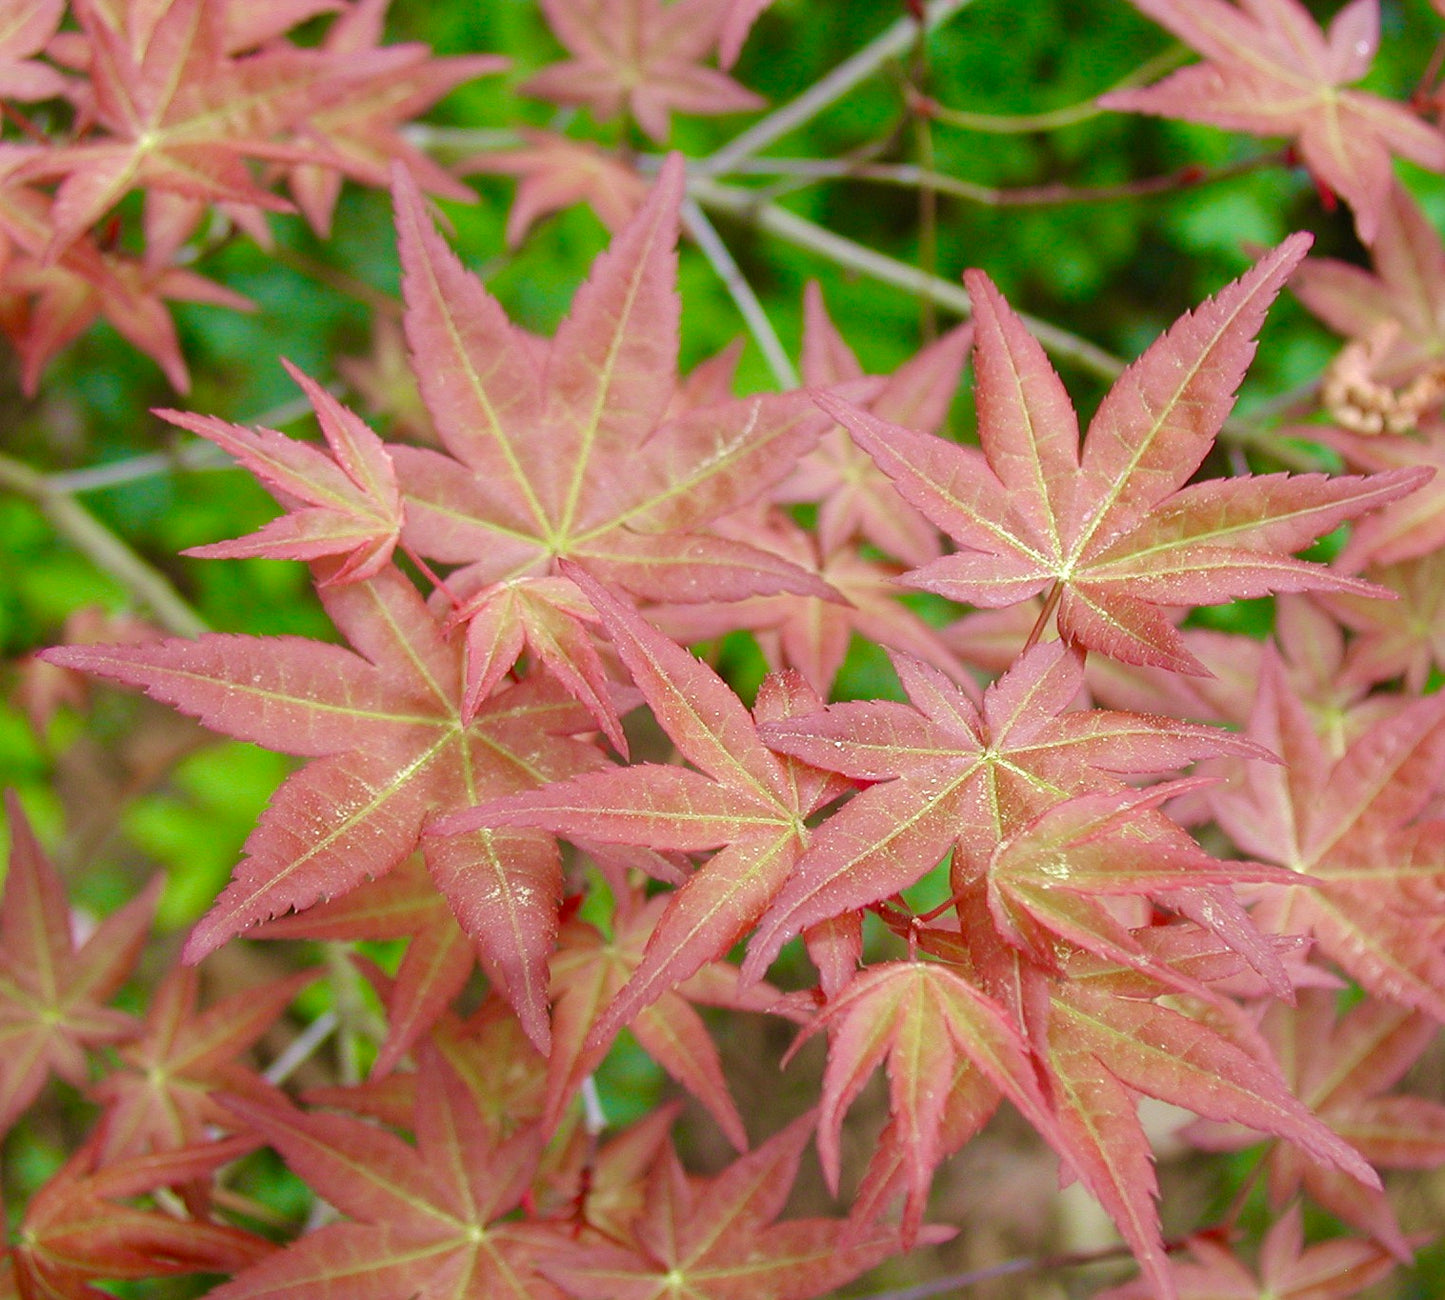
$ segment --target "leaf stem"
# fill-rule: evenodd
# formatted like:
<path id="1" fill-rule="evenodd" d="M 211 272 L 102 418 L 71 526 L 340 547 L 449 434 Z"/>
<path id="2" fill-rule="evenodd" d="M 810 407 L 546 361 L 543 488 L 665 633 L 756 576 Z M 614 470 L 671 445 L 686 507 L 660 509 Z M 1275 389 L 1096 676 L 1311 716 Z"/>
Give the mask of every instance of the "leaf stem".
<path id="1" fill-rule="evenodd" d="M 1020 652 L 1022 656 L 1038 644 L 1061 599 L 1063 588 L 1062 582 L 1056 580 L 1049 592 L 1037 618 Z"/>

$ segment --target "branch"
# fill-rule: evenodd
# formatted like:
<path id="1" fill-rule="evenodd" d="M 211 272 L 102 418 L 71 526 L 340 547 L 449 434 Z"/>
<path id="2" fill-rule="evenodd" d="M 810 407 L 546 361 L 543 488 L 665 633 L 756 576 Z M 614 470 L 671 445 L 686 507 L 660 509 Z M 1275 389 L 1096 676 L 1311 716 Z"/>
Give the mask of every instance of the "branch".
<path id="1" fill-rule="evenodd" d="M 972 304 L 964 287 L 924 272 L 832 232 L 771 203 L 761 200 L 747 190 L 721 185 L 704 177 L 689 177 L 689 194 L 705 207 L 732 214 L 777 237 L 813 251 L 845 267 L 926 298 L 963 317 L 971 316 Z M 1061 328 L 1029 316 L 1022 317 L 1029 329 L 1053 355 L 1111 383 L 1123 370 L 1125 363 L 1105 350 Z"/>
<path id="2" fill-rule="evenodd" d="M 730 143 L 696 164 L 699 174 L 713 176 L 731 171 L 744 159 L 758 152 L 811 119 L 869 77 L 886 61 L 906 53 L 918 37 L 920 24 L 906 16 L 797 97 L 773 112 L 733 139 Z M 933 0 L 927 8 L 922 28 L 924 32 L 930 31 L 970 4 L 973 0 Z"/>
<path id="3" fill-rule="evenodd" d="M 685 199 L 682 208 L 683 223 L 732 297 L 780 388 L 787 390 L 799 387 L 800 379 L 761 304 L 716 230 L 693 198 Z"/>
<path id="4" fill-rule="evenodd" d="M 187 637 L 200 636 L 208 627 L 165 576 L 149 564 L 67 493 L 55 489 L 45 476 L 19 461 L 0 455 L 0 484 L 33 501 L 57 531 L 101 569 L 122 584 L 138 601 L 148 608 L 168 631 Z"/>
<path id="5" fill-rule="evenodd" d="M 1284 151 L 1273 151 L 1211 169 L 1190 165 L 1166 174 L 1108 185 L 1076 187 L 1058 183 L 1008 188 L 987 187 L 912 164 L 881 164 L 840 159 L 772 158 L 745 160 L 735 169 L 737 174 L 780 175 L 792 178 L 862 180 L 908 187 L 924 187 L 988 207 L 1050 206 L 1129 199 L 1190 188 L 1239 176 L 1284 161 Z"/>

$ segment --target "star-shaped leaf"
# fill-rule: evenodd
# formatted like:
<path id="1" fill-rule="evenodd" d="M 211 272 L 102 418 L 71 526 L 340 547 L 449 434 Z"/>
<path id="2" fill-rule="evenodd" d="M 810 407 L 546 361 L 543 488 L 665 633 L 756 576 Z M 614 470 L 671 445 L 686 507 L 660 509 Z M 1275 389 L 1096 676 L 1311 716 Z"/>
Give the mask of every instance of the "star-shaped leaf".
<path id="1" fill-rule="evenodd" d="M 1360 239 L 1373 243 L 1392 182 L 1391 153 L 1398 154 L 1426 168 L 1445 170 L 1445 138 L 1404 106 L 1364 92 L 1344 89 L 1364 76 L 1374 58 L 1379 36 L 1379 0 L 1352 0 L 1337 13 L 1326 32 L 1321 30 L 1300 0 L 1246 0 L 1242 7 L 1223 0 L 1133 0 L 1136 7 L 1205 56 L 1206 62 L 1179 70 L 1152 88 L 1116 90 L 1100 98 L 1103 107 L 1160 114 L 1257 134 L 1293 138 L 1307 166 L 1322 185 L 1340 195 L 1354 211 Z"/>
<path id="2" fill-rule="evenodd" d="M 120 1041 L 136 1032 L 131 1016 L 105 1005 L 128 978 L 147 933 L 159 892 L 159 881 L 99 925 L 82 946 L 72 938 L 70 911 L 60 877 L 40 847 L 14 793 L 6 791 L 5 801 L 12 847 L 0 910 L 0 1134 L 28 1107 L 52 1070 L 79 1088 L 87 1081 L 85 1048 Z"/>
<path id="3" fill-rule="evenodd" d="M 625 1244 L 607 1245 L 559 1243 L 542 1264 L 543 1271 L 579 1300 L 661 1300 L 684 1296 L 691 1300 L 801 1300 L 825 1294 L 899 1249 L 896 1230 L 874 1230 L 845 1245 L 846 1221 L 819 1218 L 773 1222 L 784 1206 L 814 1121 L 810 1114 L 798 1120 L 712 1178 L 689 1178 L 669 1145 L 653 1168 L 643 1208 Z"/>
<path id="4" fill-rule="evenodd" d="M 339 1115 L 310 1113 L 235 1098 L 233 1110 L 284 1156 L 293 1171 L 350 1218 L 312 1232 L 210 1293 L 218 1300 L 326 1300 L 343 1294 L 351 1300 L 392 1300 L 399 1296 L 459 1300 L 482 1296 L 511 1300 L 562 1300 L 562 1293 L 536 1271 L 527 1226 L 503 1219 L 528 1192 L 542 1150 L 541 1135 L 534 1126 L 499 1142 L 477 1111 L 468 1088 L 436 1052 L 425 1053 L 418 1078 L 414 1118 L 415 1146 L 369 1123 Z"/>
<path id="5" fill-rule="evenodd" d="M 196 547 L 183 553 L 214 558 L 266 557 L 305 560 L 344 555 L 346 561 L 326 574 L 326 583 L 340 583 L 373 577 L 387 565 L 400 535 L 404 513 L 393 465 L 383 443 L 361 420 L 318 385 L 283 360 L 289 373 L 312 402 L 331 455 L 268 428 L 249 429 L 214 418 L 173 411 L 157 412 L 172 423 L 207 438 L 229 452 L 257 476 L 289 511 L 248 538 Z"/>
<path id="6" fill-rule="evenodd" d="M 998 608 L 1046 592 L 1064 638 L 1126 661 L 1197 673 L 1203 670 L 1158 607 L 1216 603 L 1278 591 L 1375 589 L 1289 554 L 1345 520 L 1402 495 L 1427 479 L 1422 469 L 1357 478 L 1278 474 L 1187 483 L 1210 450 L 1253 352 L 1252 340 L 1266 309 L 1308 246 L 1307 236 L 1294 236 L 1193 313 L 1185 315 L 1126 370 L 1103 400 L 1080 449 L 1076 418 L 1064 389 L 1040 348 L 982 272 L 966 275 L 975 306 L 975 356 L 981 451 L 905 430 L 830 397 L 816 399 L 852 431 L 910 500 L 957 542 L 961 550 L 912 572 L 909 583 L 967 603 Z"/>
<path id="7" fill-rule="evenodd" d="M 460 810 L 487 794 L 508 792 L 595 766 L 603 760 L 594 747 L 563 737 L 593 725 L 585 713 L 544 679 L 536 678 L 498 693 L 470 718 L 463 715 L 461 647 L 447 641 L 417 592 L 397 570 L 388 567 L 369 580 L 321 588 L 325 608 L 359 652 L 305 639 L 213 635 L 135 647 L 64 647 L 46 653 L 55 662 L 135 685 L 230 734 L 314 760 L 282 785 L 250 838 L 231 884 L 191 935 L 186 952 L 193 961 L 254 923 L 344 892 L 390 870 L 416 848 L 424 824 L 433 814 Z M 546 960 L 555 930 L 561 878 L 554 844 L 537 832 L 478 832 L 428 837 L 426 848 L 431 875 L 476 945 L 485 970 L 516 1006 L 533 1041 L 546 1043 Z"/>
<path id="8" fill-rule="evenodd" d="M 588 106 L 599 120 L 616 116 L 625 106 L 646 133 L 660 143 L 668 136 L 670 113 L 715 114 L 744 111 L 761 106 L 763 101 L 724 73 L 701 66 L 701 60 L 724 39 L 734 55 L 751 20 L 731 0 L 541 0 L 551 29 L 575 57 L 540 71 L 523 84 L 522 92 L 559 103 Z"/>

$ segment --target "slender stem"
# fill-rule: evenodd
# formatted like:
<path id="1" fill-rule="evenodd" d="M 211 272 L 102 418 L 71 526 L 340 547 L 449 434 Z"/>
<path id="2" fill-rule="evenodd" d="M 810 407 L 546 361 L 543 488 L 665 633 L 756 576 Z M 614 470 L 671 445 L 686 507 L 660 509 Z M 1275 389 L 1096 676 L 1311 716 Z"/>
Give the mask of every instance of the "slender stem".
<path id="1" fill-rule="evenodd" d="M 798 388 L 799 376 L 754 291 L 742 273 L 722 239 L 694 198 L 684 199 L 681 213 L 683 223 L 728 291 L 760 349 L 777 384 L 784 390 Z"/>
<path id="2" fill-rule="evenodd" d="M 832 232 L 771 203 L 759 202 L 751 192 L 698 177 L 689 180 L 690 193 L 705 207 L 730 213 L 773 235 L 813 251 L 845 267 L 919 295 L 925 295 L 937 304 L 964 317 L 971 315 L 971 300 L 962 286 L 924 272 Z M 1124 368 L 1125 362 L 1086 340 L 1045 321 L 1023 315 L 1024 323 L 1040 342 L 1058 358 L 1111 382 Z"/>
<path id="3" fill-rule="evenodd" d="M 1049 621 L 1060 602 L 1064 587 L 1062 582 L 1055 581 L 1048 594 L 1037 618 L 1020 652 L 1022 656 L 1037 645 Z"/>
<path id="4" fill-rule="evenodd" d="M 150 565 L 71 496 L 54 488 L 45 476 L 19 461 L 0 455 L 0 487 L 7 487 L 33 501 L 57 531 L 101 569 L 122 584 L 139 602 L 148 608 L 168 631 L 193 638 L 208 630 L 205 622 L 162 573 Z"/>
<path id="5" fill-rule="evenodd" d="M 972 112 L 949 108 L 923 95 L 920 108 L 940 124 L 989 134 L 1020 134 L 1044 132 L 1078 124 L 1108 111 L 1098 105 L 1097 96 L 1058 109 L 1029 114 L 1003 115 Z M 1190 57 L 1191 51 L 1181 45 L 1176 45 L 1144 63 L 1111 86 L 1108 90 L 1118 90 L 1152 81 L 1179 66 Z"/>
<path id="6" fill-rule="evenodd" d="M 764 118 L 696 166 L 700 174 L 714 176 L 731 171 L 742 160 L 755 154 L 810 120 L 869 77 L 888 60 L 905 54 L 919 35 L 919 24 L 909 15 L 901 19 L 868 45 L 840 64 L 806 91 Z M 926 8 L 923 30 L 930 31 L 970 4 L 973 0 L 933 0 Z"/>

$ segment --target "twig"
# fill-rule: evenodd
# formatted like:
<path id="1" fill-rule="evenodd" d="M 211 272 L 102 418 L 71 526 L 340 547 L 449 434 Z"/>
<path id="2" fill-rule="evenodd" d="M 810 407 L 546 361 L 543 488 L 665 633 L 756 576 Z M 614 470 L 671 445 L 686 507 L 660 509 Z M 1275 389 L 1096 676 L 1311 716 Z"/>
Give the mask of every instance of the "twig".
<path id="1" fill-rule="evenodd" d="M 845 267 L 927 298 L 960 316 L 969 317 L 973 308 L 964 287 L 924 272 L 839 235 L 771 203 L 761 202 L 749 191 L 719 184 L 704 177 L 689 177 L 690 194 L 705 207 L 732 214 L 777 237 L 813 251 Z M 1086 340 L 1047 322 L 1023 315 L 1024 324 L 1054 356 L 1111 382 L 1123 370 L 1125 362 Z"/>
<path id="2" fill-rule="evenodd" d="M 317 1017 L 276 1057 L 262 1075 L 269 1083 L 279 1086 L 336 1030 L 340 1022 L 335 1011 L 328 1010 Z"/>
<path id="3" fill-rule="evenodd" d="M 800 379 L 760 302 L 713 225 L 694 198 L 685 199 L 682 208 L 683 224 L 704 253 L 713 269 L 726 287 L 763 355 L 776 382 L 784 390 L 798 388 Z"/>
<path id="4" fill-rule="evenodd" d="M 1110 110 L 1100 107 L 1097 102 L 1098 96 L 1058 109 L 1035 113 L 1002 115 L 972 112 L 950 108 L 926 96 L 921 96 L 920 109 L 943 125 L 990 134 L 1020 134 L 1045 132 L 1081 123 Z M 1191 57 L 1192 51 L 1182 45 L 1177 45 L 1148 60 L 1108 88 L 1112 91 L 1147 83 L 1171 71 Z"/>
<path id="5" fill-rule="evenodd" d="M 760 151 L 810 120 L 874 73 L 883 63 L 908 51 L 919 35 L 919 25 L 912 17 L 905 17 L 794 99 L 756 123 L 713 154 L 696 164 L 698 174 L 713 176 L 730 172 L 744 159 Z M 930 31 L 970 4 L 973 0 L 933 0 L 927 8 L 922 30 Z"/>
<path id="6" fill-rule="evenodd" d="M 0 484 L 32 500 L 57 530 L 103 571 L 115 578 L 171 632 L 192 638 L 206 632 L 207 626 L 164 575 L 150 565 L 70 495 L 55 489 L 45 476 L 19 461 L 0 455 Z"/>
<path id="7" fill-rule="evenodd" d="M 1063 1253 L 1051 1256 L 1015 1258 L 1002 1263 L 905 1288 L 879 1292 L 869 1296 L 866 1300 L 923 1300 L 1004 1277 L 1022 1274 L 1046 1272 L 1130 1257 L 1131 1253 L 1128 1247 L 1122 1245 L 1089 1252 Z M 1181 1243 L 1166 1243 L 1166 1249 L 1177 1249 Z"/>
<path id="8" fill-rule="evenodd" d="M 736 170 L 737 174 L 778 175 L 816 179 L 849 179 L 930 189 L 988 207 L 1051 206 L 1138 198 L 1221 181 L 1283 162 L 1284 151 L 1271 151 L 1209 170 L 1191 165 L 1166 174 L 1108 185 L 1075 187 L 1059 183 L 1006 188 L 987 187 L 916 165 L 855 162 L 844 159 L 771 158 L 744 160 Z"/>

